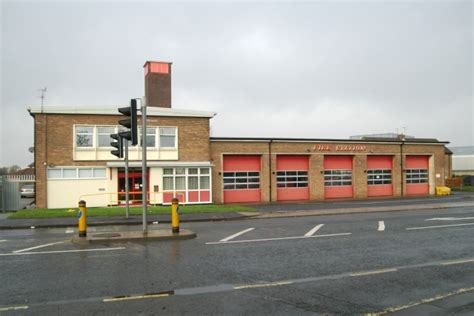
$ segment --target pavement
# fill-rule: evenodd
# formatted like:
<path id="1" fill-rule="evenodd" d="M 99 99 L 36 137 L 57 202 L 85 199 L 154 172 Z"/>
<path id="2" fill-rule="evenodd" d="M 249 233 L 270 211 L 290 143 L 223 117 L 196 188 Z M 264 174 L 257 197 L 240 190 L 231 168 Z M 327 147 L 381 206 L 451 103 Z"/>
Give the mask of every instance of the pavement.
<path id="1" fill-rule="evenodd" d="M 174 233 L 170 229 L 166 230 L 151 230 L 146 233 L 142 231 L 132 231 L 110 232 L 89 233 L 84 237 L 74 236 L 71 242 L 82 245 L 99 244 L 119 242 L 129 242 L 152 241 L 182 240 L 196 238 L 196 233 L 187 229 L 180 229 L 179 232 Z"/>
<path id="2" fill-rule="evenodd" d="M 188 214 L 180 214 L 180 221 L 184 223 L 191 222 L 238 220 L 257 218 L 272 218 L 351 214 L 374 212 L 384 212 L 441 209 L 474 206 L 474 193 L 457 192 L 450 196 L 437 197 L 401 198 L 366 200 L 328 201 L 321 202 L 289 203 L 272 203 L 253 205 L 258 212 L 231 212 Z M 73 227 L 77 225 L 77 218 L 72 217 L 62 218 L 34 219 L 8 219 L 5 215 L 0 213 L 0 230 L 13 229 Z M 128 218 L 118 217 L 87 217 L 87 226 L 142 225 L 142 216 L 132 216 Z M 147 220 L 148 224 L 165 223 L 171 223 L 171 215 L 148 215 Z"/>

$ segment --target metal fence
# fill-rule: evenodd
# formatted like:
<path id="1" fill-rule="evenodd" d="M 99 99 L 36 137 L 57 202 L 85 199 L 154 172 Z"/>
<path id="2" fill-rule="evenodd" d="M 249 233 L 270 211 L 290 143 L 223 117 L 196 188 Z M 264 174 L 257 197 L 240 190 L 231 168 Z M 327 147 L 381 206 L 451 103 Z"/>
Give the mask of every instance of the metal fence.
<path id="1" fill-rule="evenodd" d="M 20 182 L 7 179 L 8 178 L 4 176 L 0 176 L 0 211 L 15 211 L 20 209 Z"/>

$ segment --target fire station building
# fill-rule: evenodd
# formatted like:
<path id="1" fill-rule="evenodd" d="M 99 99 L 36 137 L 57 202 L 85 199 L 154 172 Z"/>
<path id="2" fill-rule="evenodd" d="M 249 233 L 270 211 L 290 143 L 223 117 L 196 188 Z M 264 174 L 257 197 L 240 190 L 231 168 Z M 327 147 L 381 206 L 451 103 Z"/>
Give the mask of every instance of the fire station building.
<path id="1" fill-rule="evenodd" d="M 210 121 L 217 113 L 171 108 L 171 62 L 146 62 L 145 67 L 145 92 L 148 118 L 146 131 L 138 130 L 146 133 L 148 168 L 148 197 L 151 204 L 168 204 L 174 196 L 185 204 L 226 203 L 249 203 L 385 197 L 396 197 L 435 194 L 435 186 L 442 186 L 450 173 L 444 142 L 435 139 L 399 138 L 395 139 L 368 137 L 356 140 L 350 139 L 231 138 L 209 137 Z M 80 199 L 86 200 L 89 206 L 121 205 L 125 199 L 125 162 L 111 154 L 110 135 L 118 132 L 121 115 L 116 111 L 119 106 L 93 108 L 67 107 L 30 108 L 29 112 L 34 119 L 36 187 L 36 204 L 38 208 L 75 207 Z M 140 202 L 142 181 L 141 168 L 141 145 L 129 147 L 129 187 L 132 201 Z"/>

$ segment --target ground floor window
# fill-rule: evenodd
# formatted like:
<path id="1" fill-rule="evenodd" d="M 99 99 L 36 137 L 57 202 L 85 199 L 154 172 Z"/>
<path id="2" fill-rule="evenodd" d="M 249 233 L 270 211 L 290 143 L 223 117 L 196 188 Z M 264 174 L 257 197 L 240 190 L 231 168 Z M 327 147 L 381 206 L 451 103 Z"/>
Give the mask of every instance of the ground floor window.
<path id="1" fill-rule="evenodd" d="M 308 187 L 308 171 L 277 171 L 277 187 L 282 188 Z"/>
<path id="2" fill-rule="evenodd" d="M 373 169 L 367 171 L 367 184 L 370 185 L 378 185 L 391 184 L 392 182 L 392 173 L 391 169 Z"/>
<path id="3" fill-rule="evenodd" d="M 163 202 L 168 203 L 171 198 L 175 197 L 182 201 L 189 203 L 198 202 L 210 202 L 210 191 L 211 185 L 210 172 L 210 168 L 187 167 L 189 168 L 181 167 L 175 168 L 163 168 Z"/>
<path id="4" fill-rule="evenodd" d="M 406 172 L 406 183 L 411 183 L 409 184 L 418 183 L 428 183 L 428 169 L 407 169 Z"/>
<path id="5" fill-rule="evenodd" d="M 324 173 L 324 185 L 327 186 L 348 186 L 352 185 L 352 170 L 325 170 Z"/>
<path id="6" fill-rule="evenodd" d="M 253 171 L 248 172 L 244 171 L 239 171 L 237 172 L 224 172 L 223 180 L 224 182 L 224 190 L 245 189 L 260 189 L 260 173 Z"/>

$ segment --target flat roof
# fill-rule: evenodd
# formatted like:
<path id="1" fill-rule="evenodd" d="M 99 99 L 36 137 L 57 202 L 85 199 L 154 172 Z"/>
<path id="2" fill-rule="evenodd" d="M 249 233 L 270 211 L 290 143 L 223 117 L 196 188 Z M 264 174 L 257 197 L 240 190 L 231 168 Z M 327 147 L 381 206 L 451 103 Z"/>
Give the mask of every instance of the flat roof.
<path id="1" fill-rule="evenodd" d="M 415 138 L 405 139 L 402 143 L 402 141 L 398 139 L 384 138 L 375 138 L 371 139 L 367 138 L 363 139 L 333 139 L 311 138 L 271 138 L 263 137 L 265 138 L 251 137 L 210 137 L 210 141 L 221 142 L 236 142 L 240 141 L 247 142 L 305 142 L 338 143 L 376 143 L 405 144 L 434 144 L 438 145 L 450 143 L 447 141 L 438 141 L 437 139 L 425 138 Z"/>
<path id="2" fill-rule="evenodd" d="M 40 113 L 47 114 L 56 114 L 79 115 L 122 115 L 118 112 L 118 108 L 122 107 L 126 107 L 126 105 L 118 105 L 116 106 L 98 106 L 88 107 L 78 106 L 60 107 L 62 106 L 54 107 L 37 107 L 29 107 L 28 110 L 32 115 Z M 218 114 L 215 112 L 170 108 L 147 106 L 147 116 L 158 116 L 181 117 L 202 117 L 211 118 Z"/>

